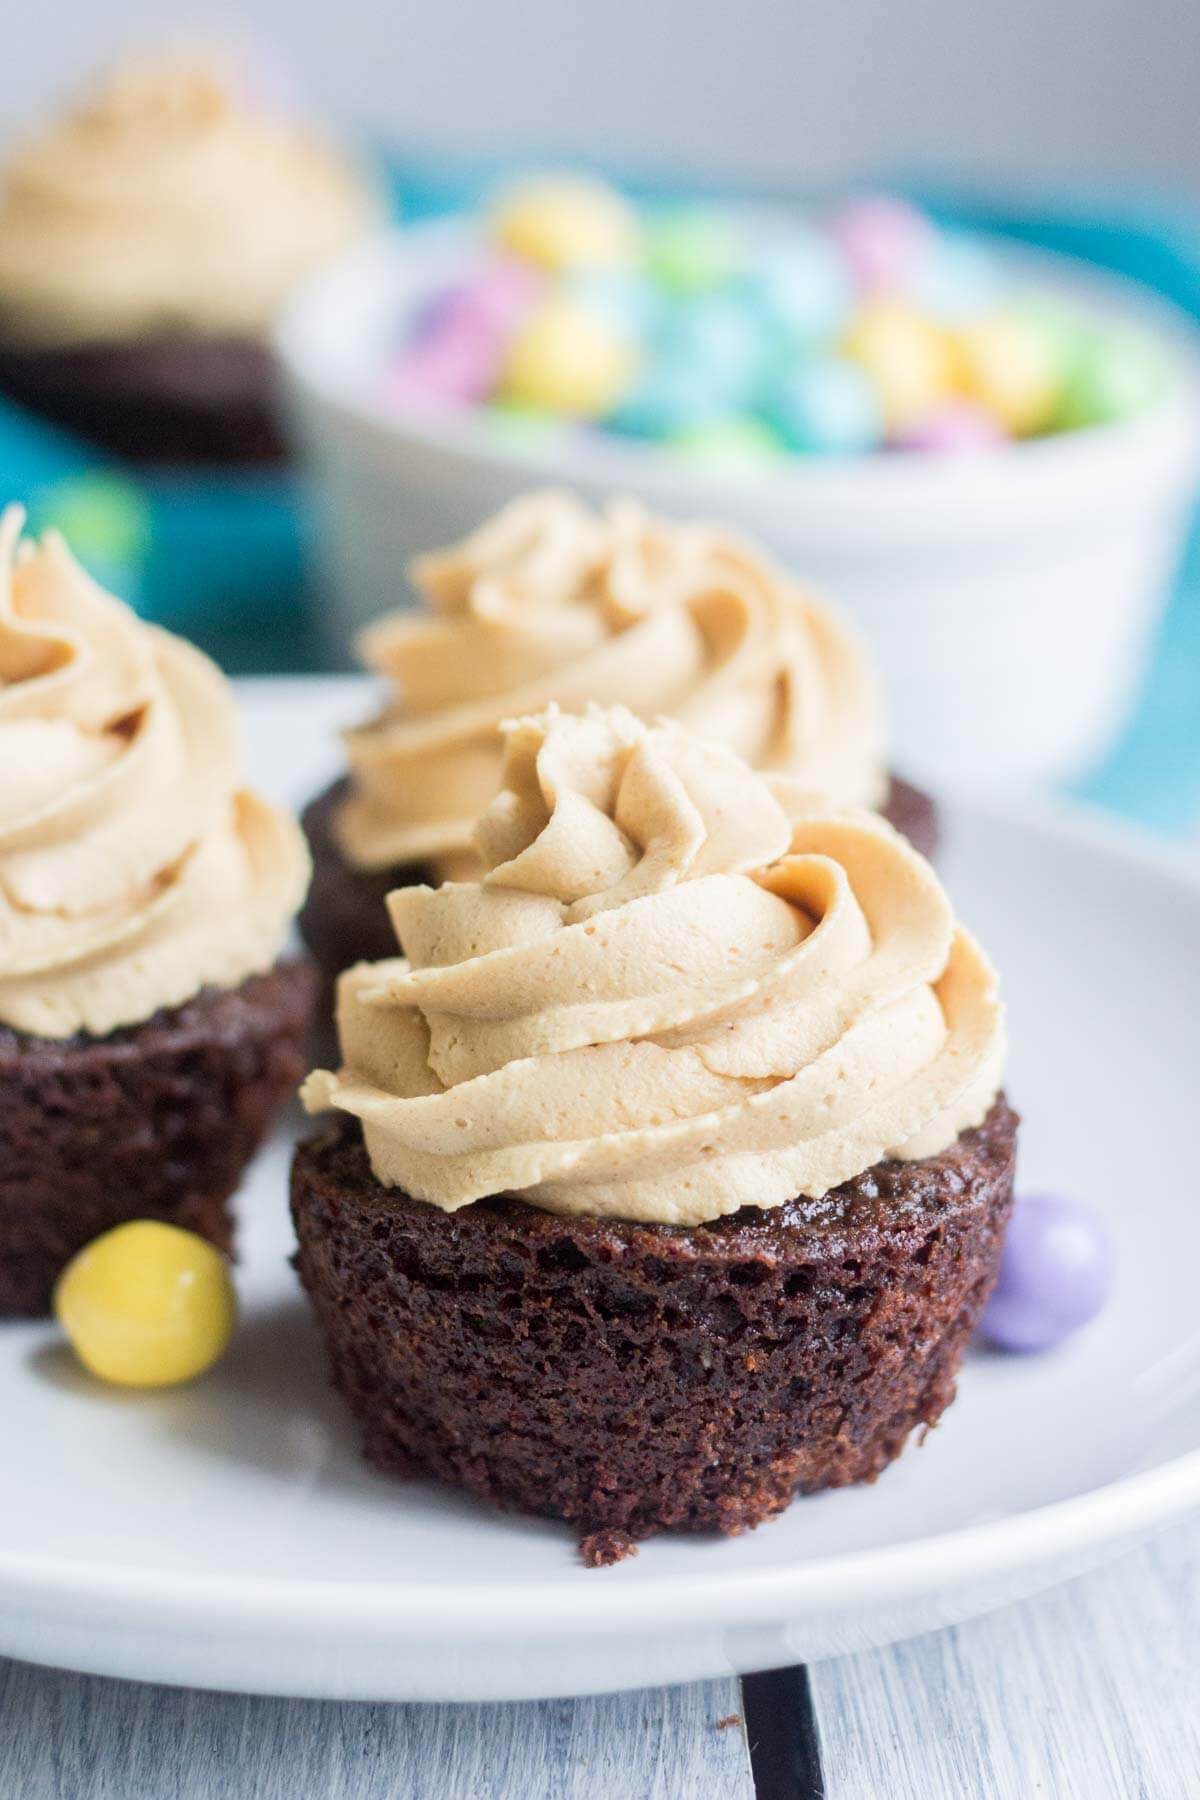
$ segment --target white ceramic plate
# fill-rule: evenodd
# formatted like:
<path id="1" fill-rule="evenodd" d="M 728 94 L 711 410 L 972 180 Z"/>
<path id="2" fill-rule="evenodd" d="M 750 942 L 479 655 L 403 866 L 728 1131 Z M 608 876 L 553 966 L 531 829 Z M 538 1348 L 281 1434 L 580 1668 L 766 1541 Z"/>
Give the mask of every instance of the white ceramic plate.
<path id="1" fill-rule="evenodd" d="M 779 1520 L 739 1540 L 660 1538 L 611 1571 L 584 1571 L 567 1528 L 492 1512 L 450 1489 L 384 1480 L 359 1462 L 353 1429 L 326 1388 L 320 1348 L 287 1263 L 286 1142 L 268 1148 L 242 1192 L 244 1321 L 224 1365 L 191 1388 L 145 1395 L 103 1389 L 75 1368 L 51 1325 L 0 1326 L 0 1405 L 6 1460 L 0 1491 L 0 1653 L 110 1674 L 231 1689 L 329 1697 L 487 1699 L 559 1695 L 679 1681 L 830 1655 L 924 1631 L 1043 1587 L 1200 1503 L 1200 1342 L 1195 1294 L 1200 1229 L 1194 1157 L 1200 1037 L 1200 882 L 1162 855 L 1100 828 L 952 808 L 945 871 L 963 913 L 1000 961 L 1012 1010 L 1011 1094 L 1024 1111 L 1022 1185 L 1074 1188 L 1105 1207 L 1120 1239 L 1119 1292 L 1103 1318 L 1060 1354 L 1034 1359 L 974 1355 L 944 1425 L 871 1487 L 800 1501 Z M 329 727 L 364 710 L 364 690 L 343 682 L 289 682 L 245 689 L 255 775 L 277 795 L 300 799 L 334 767 Z"/>

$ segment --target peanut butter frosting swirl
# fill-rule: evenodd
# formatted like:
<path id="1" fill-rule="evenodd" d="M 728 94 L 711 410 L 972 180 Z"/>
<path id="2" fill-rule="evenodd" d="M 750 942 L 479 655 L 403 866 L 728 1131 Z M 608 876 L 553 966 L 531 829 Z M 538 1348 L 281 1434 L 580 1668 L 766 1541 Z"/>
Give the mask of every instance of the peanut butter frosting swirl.
<path id="1" fill-rule="evenodd" d="M 410 572 L 429 615 L 389 614 L 368 629 L 360 642 L 364 659 L 394 686 L 395 697 L 373 724 L 347 735 L 352 791 L 338 818 L 339 846 L 352 865 L 373 869 L 431 859 L 440 877 L 477 872 L 472 850 L 474 823 L 495 792 L 501 765 L 501 722 L 557 703 L 567 709 L 621 703 L 645 719 L 668 714 L 700 734 L 725 743 L 758 768 L 792 773 L 812 793 L 836 805 L 876 805 L 886 791 L 881 703 L 867 658 L 846 622 L 722 528 L 657 520 L 626 500 L 597 515 L 568 494 L 541 491 L 514 502 L 455 548 L 417 560 Z"/>
<path id="2" fill-rule="evenodd" d="M 206 985 L 230 987 L 274 962 L 306 888 L 309 858 L 296 822 L 240 785 L 241 747 L 232 696 L 224 677 L 206 657 L 179 638 L 145 624 L 84 574 L 57 535 L 20 543 L 22 511 L 11 506 L 0 523 L 0 1024 L 52 1039 L 82 1031 L 99 1036 L 185 1002 Z"/>
<path id="3" fill-rule="evenodd" d="M 360 177 L 336 150 L 296 123 L 255 105 L 240 91 L 235 66 L 214 55 L 165 50 L 124 61 L 66 116 L 17 146 L 5 172 L 0 210 L 0 327 L 10 341 L 59 346 L 128 341 L 162 332 L 245 338 L 263 337 L 297 279 L 371 225 L 376 209 Z"/>
<path id="4" fill-rule="evenodd" d="M 550 1211 L 695 1226 L 746 1206 L 773 1208 L 795 1196 L 819 1196 L 887 1156 L 930 1156 L 983 1119 L 999 1088 L 1004 1054 L 1003 1020 L 994 971 L 954 915 L 933 870 L 887 823 L 864 811 L 818 812 L 789 821 L 790 787 L 757 775 L 729 751 L 665 723 L 649 728 L 621 708 L 580 717 L 549 712 L 507 727 L 502 791 L 479 823 L 480 881 L 396 890 L 387 903 L 408 957 L 354 968 L 341 978 L 338 1017 L 344 1067 L 310 1075 L 302 1094 L 310 1111 L 337 1107 L 359 1118 L 376 1177 L 447 1211 L 505 1191 Z"/>

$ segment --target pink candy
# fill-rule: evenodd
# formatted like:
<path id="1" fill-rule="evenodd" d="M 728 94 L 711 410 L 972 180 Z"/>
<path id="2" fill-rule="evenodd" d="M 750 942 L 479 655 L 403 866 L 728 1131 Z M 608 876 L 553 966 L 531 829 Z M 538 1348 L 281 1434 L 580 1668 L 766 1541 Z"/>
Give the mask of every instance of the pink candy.
<path id="1" fill-rule="evenodd" d="M 418 321 L 417 331 L 387 375 L 387 396 L 394 404 L 421 407 L 482 402 L 492 392 L 507 341 L 541 291 L 542 281 L 537 273 L 516 261 L 495 262 L 476 279 L 441 294 Z"/>
<path id="2" fill-rule="evenodd" d="M 923 215 L 901 200 L 885 196 L 870 196 L 847 203 L 827 221 L 827 229 L 849 266 L 860 289 L 872 294 L 898 289 L 909 281 L 934 241 L 934 228 Z"/>
<path id="3" fill-rule="evenodd" d="M 1006 441 L 1005 434 L 993 416 L 982 408 L 965 402 L 949 404 L 930 413 L 910 427 L 898 441 L 898 448 L 929 453 L 955 453 L 987 449 Z"/>
<path id="4" fill-rule="evenodd" d="M 507 338 L 521 322 L 540 294 L 544 284 L 538 272 L 516 261 L 498 261 L 491 264 L 474 279 L 446 290 L 431 303 L 417 324 L 416 339 L 472 329 Z"/>
<path id="5" fill-rule="evenodd" d="M 483 401 L 494 386 L 500 347 L 496 338 L 466 327 L 429 335 L 407 349 L 399 361 L 386 373 L 387 397 L 396 404 L 426 406 L 443 402 L 468 404 Z"/>

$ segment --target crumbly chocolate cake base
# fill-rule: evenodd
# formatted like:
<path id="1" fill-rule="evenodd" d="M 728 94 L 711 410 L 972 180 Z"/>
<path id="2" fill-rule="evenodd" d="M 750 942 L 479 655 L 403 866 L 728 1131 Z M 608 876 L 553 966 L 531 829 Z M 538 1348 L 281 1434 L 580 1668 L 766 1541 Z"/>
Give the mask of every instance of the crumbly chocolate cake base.
<path id="1" fill-rule="evenodd" d="M 876 1478 L 916 1427 L 933 1427 L 953 1397 L 956 1372 L 994 1279 L 1011 1204 L 1017 1117 L 1000 1097 L 982 1125 L 940 1155 L 916 1163 L 884 1162 L 821 1198 L 687 1228 L 558 1217 L 503 1196 L 448 1214 L 375 1181 L 357 1122 L 341 1114 L 296 1151 L 291 1202 L 300 1247 L 295 1262 L 326 1336 L 334 1384 L 362 1424 L 367 1459 L 396 1474 L 426 1470 L 489 1501 L 570 1520 L 591 1563 L 611 1562 L 639 1540 L 662 1530 L 744 1531 L 777 1513 L 796 1495 Z"/>
<path id="2" fill-rule="evenodd" d="M 0 390 L 18 403 L 100 447 L 136 464 L 244 465 L 279 462 L 287 455 L 277 424 L 275 364 L 268 347 L 254 342 L 178 336 L 125 344 L 51 348 L 0 347 Z"/>
<path id="3" fill-rule="evenodd" d="M 26 1036 L 0 1026 L 0 1316 L 35 1316 L 48 1311 L 56 1278 L 73 1253 L 106 1229 L 132 1219 L 155 1218 L 193 1230 L 228 1251 L 233 1233 L 227 1202 L 280 1104 L 294 1091 L 306 1068 L 314 979 L 308 963 L 289 960 L 229 991 L 205 990 L 184 1005 L 101 1039 L 82 1035 L 61 1041 Z"/>
<path id="4" fill-rule="evenodd" d="M 301 817 L 313 860 L 313 877 L 299 920 L 299 929 L 321 972 L 322 992 L 318 1008 L 320 1019 L 332 1016 L 333 987 L 339 972 L 360 961 L 377 961 L 399 953 L 384 901 L 394 888 L 436 880 L 428 864 L 406 864 L 375 871 L 358 870 L 344 860 L 334 834 L 333 819 L 348 790 L 348 779 L 342 778 L 310 803 Z M 927 858 L 934 854 L 939 834 L 935 802 L 925 793 L 893 775 L 884 814 Z"/>
<path id="5" fill-rule="evenodd" d="M 307 838 L 313 865 L 312 879 L 298 919 L 298 928 L 328 987 L 342 970 L 360 961 L 378 961 L 398 954 L 397 942 L 385 904 L 387 895 L 397 887 L 437 881 L 431 865 L 411 863 L 374 871 L 357 869 L 344 859 L 334 833 L 334 818 L 349 789 L 348 778 L 342 778 L 308 804 L 301 815 L 301 824 Z"/>

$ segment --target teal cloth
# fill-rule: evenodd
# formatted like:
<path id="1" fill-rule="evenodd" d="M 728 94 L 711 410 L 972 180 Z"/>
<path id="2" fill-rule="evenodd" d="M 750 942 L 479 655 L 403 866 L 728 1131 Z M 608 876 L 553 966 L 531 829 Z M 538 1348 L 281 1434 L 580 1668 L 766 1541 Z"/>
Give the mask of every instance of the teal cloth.
<path id="1" fill-rule="evenodd" d="M 289 475 L 276 472 L 133 472 L 108 460 L 74 438 L 10 404 L 0 402 L 0 467 L 4 472 L 4 497 L 21 498 L 29 508 L 32 525 L 61 524 L 85 565 L 150 618 L 191 636 L 234 672 L 306 671 L 320 666 L 320 653 L 309 595 L 308 514 L 301 486 Z"/>
<path id="2" fill-rule="evenodd" d="M 281 474 L 137 473 L 117 470 L 72 438 L 7 405 L 0 405 L 0 458 L 6 494 L 28 498 L 35 520 L 83 520 L 73 539 L 84 560 L 150 617 L 193 636 L 233 672 L 304 671 L 323 666 L 310 582 L 308 505 L 300 482 Z M 995 197 L 927 181 L 895 182 L 948 225 L 993 232 L 1026 244 L 1068 253 L 1145 283 L 1200 321 L 1200 205 L 1160 194 Z M 1200 511 L 1135 712 L 1113 749 L 1077 788 L 1081 796 L 1158 828 L 1176 831 L 1200 827 Z M 469 205 L 503 175 L 544 157 L 468 165 L 408 152 L 389 159 L 389 176 L 397 207 L 411 220 Z M 619 169 L 617 176 L 643 197 L 735 193 L 733 186 L 690 184 L 652 173 Z M 116 494 L 119 529 L 106 525 Z"/>

